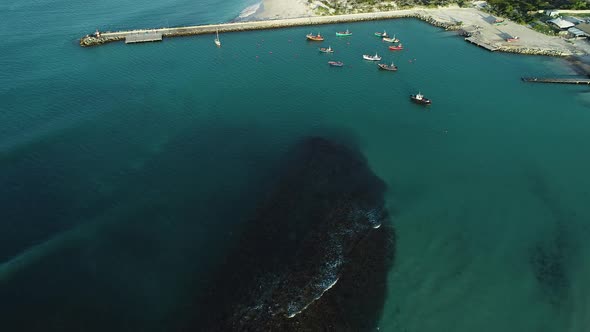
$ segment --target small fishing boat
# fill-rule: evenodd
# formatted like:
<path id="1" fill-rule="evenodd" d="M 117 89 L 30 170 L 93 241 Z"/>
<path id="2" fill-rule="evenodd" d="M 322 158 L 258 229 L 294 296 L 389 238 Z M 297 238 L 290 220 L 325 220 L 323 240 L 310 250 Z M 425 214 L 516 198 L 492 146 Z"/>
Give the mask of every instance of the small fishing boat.
<path id="1" fill-rule="evenodd" d="M 379 61 L 383 58 L 379 56 L 378 56 L 377 52 L 375 55 L 363 55 L 363 59 L 371 61 Z"/>
<path id="2" fill-rule="evenodd" d="M 419 92 L 418 94 L 414 95 L 410 95 L 410 99 L 414 102 L 418 104 L 425 105 L 429 105 L 432 103 L 431 100 L 426 98 Z"/>
<path id="3" fill-rule="evenodd" d="M 336 32 L 336 36 L 350 36 L 352 35 L 352 31 L 351 33 L 348 29 L 346 31 L 342 32 Z"/>
<path id="4" fill-rule="evenodd" d="M 399 42 L 399 38 L 398 40 L 395 36 L 395 34 L 392 38 L 384 37 L 381 39 L 386 42 L 395 43 Z"/>
<path id="5" fill-rule="evenodd" d="M 220 42 L 218 30 L 216 32 L 216 37 L 214 41 L 214 43 L 217 44 L 215 45 L 219 47 L 221 46 L 221 42 Z"/>
<path id="6" fill-rule="evenodd" d="M 393 64 L 393 62 L 392 61 L 391 65 L 383 64 L 378 64 L 378 66 L 381 70 L 392 71 L 397 71 L 397 66 Z"/>
<path id="7" fill-rule="evenodd" d="M 515 37 L 510 37 L 505 40 L 508 42 L 515 42 L 519 40 L 519 37 L 517 36 L 513 36 Z"/>
<path id="8" fill-rule="evenodd" d="M 334 51 L 331 47 L 330 45 L 328 48 L 319 48 L 319 51 L 323 53 L 334 53 Z"/>
<path id="9" fill-rule="evenodd" d="M 388 36 L 385 30 L 382 32 L 375 32 L 374 35 L 380 37 L 388 37 Z"/>
<path id="10" fill-rule="evenodd" d="M 321 36 L 319 32 L 317 35 L 313 35 L 311 32 L 310 34 L 306 35 L 307 40 L 316 41 L 322 41 L 324 40 L 323 36 Z"/>
<path id="11" fill-rule="evenodd" d="M 327 63 L 331 66 L 338 67 L 342 67 L 344 65 L 343 62 L 337 61 L 330 61 Z"/>
<path id="12" fill-rule="evenodd" d="M 403 46 L 402 43 L 397 44 L 399 45 L 393 46 L 389 46 L 389 50 L 395 51 L 398 50 L 403 50 Z"/>

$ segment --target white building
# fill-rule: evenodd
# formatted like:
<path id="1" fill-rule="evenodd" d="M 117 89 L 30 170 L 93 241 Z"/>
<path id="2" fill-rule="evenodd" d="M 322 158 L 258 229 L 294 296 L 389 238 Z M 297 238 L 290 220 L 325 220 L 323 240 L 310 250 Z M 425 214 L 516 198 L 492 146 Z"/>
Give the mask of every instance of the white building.
<path id="1" fill-rule="evenodd" d="M 560 18 L 555 18 L 557 19 L 550 20 L 546 22 L 550 23 L 563 30 L 566 29 L 573 27 L 575 24 L 572 23 L 568 21 L 564 20 Z"/>

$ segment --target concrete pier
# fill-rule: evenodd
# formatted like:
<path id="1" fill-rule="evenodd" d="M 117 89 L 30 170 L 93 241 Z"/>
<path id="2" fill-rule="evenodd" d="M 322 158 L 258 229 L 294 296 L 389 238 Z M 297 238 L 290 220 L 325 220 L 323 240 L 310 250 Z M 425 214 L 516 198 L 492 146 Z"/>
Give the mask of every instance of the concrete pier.
<path id="1" fill-rule="evenodd" d="M 147 32 L 135 33 L 131 33 L 126 35 L 125 38 L 125 42 L 126 44 L 147 42 L 162 41 L 162 33 L 155 31 L 145 31 Z"/>
<path id="2" fill-rule="evenodd" d="M 473 37 L 468 37 L 464 40 L 473 44 L 488 50 L 489 51 L 496 51 L 498 48 L 494 46 L 484 42 L 472 36 Z"/>
<path id="3" fill-rule="evenodd" d="M 572 84 L 583 84 L 590 85 L 590 79 L 586 78 L 546 78 L 528 77 L 524 77 L 521 79 L 525 82 L 542 83 L 549 83 Z"/>

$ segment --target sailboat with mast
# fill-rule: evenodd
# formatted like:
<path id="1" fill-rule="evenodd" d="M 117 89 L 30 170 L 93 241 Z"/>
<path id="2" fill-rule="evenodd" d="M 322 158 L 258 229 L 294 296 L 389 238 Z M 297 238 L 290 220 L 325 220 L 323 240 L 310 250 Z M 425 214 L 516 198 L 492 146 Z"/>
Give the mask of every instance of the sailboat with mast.
<path id="1" fill-rule="evenodd" d="M 219 37 L 218 28 L 216 31 L 216 37 L 214 41 L 217 47 L 220 47 L 221 45 L 221 43 Z"/>

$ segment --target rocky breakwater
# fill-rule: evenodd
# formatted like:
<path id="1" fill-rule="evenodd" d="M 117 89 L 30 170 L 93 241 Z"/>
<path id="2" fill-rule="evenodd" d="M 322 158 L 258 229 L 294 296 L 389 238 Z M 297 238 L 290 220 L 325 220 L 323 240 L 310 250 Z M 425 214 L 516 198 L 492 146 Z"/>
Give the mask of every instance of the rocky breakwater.
<path id="1" fill-rule="evenodd" d="M 124 35 L 113 35 L 115 36 L 108 35 L 103 35 L 98 36 L 92 35 L 87 35 L 81 38 L 79 42 L 80 46 L 84 47 L 88 47 L 95 46 L 111 42 L 120 41 L 125 39 Z"/>
<path id="2" fill-rule="evenodd" d="M 568 50 L 550 49 L 528 48 L 526 47 L 502 46 L 497 47 L 497 51 L 520 54 L 531 55 L 539 55 L 550 56 L 565 57 L 573 55 L 571 51 Z"/>
<path id="3" fill-rule="evenodd" d="M 367 161 L 358 151 L 322 138 L 307 138 L 295 145 L 282 162 L 284 168 L 275 188 L 261 204 L 254 217 L 245 223 L 234 248 L 210 277 L 211 282 L 196 300 L 187 314 L 190 318 L 182 331 L 375 331 L 385 299 L 387 275 L 393 263 L 395 246 L 395 231 L 388 221 L 388 214 L 384 206 L 385 184 L 369 169 Z"/>

